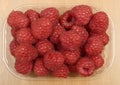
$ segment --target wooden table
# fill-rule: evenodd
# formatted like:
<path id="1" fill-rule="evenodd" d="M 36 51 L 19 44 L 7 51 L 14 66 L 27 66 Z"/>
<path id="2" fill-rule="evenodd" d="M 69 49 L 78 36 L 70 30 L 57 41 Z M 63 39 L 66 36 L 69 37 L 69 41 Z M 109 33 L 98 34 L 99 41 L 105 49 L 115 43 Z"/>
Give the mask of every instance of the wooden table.
<path id="1" fill-rule="evenodd" d="M 29 81 L 21 80 L 15 77 L 8 72 L 2 60 L 2 54 L 0 57 L 0 85 L 120 85 L 120 52 L 119 50 L 120 46 L 120 37 L 119 39 L 120 33 L 120 0 L 0 0 L 0 30 L 2 30 L 3 22 L 3 21 L 8 14 L 7 13 L 12 9 L 18 6 L 19 5 L 25 4 L 38 3 L 41 5 L 44 4 L 49 4 L 49 2 L 53 2 L 53 7 L 55 3 L 57 2 L 64 4 L 72 3 L 77 4 L 88 4 L 92 6 L 94 6 L 103 10 L 107 12 L 111 17 L 113 21 L 115 26 L 114 31 L 115 29 L 115 59 L 113 64 L 110 70 L 102 73 L 102 76 L 100 76 L 96 79 L 86 80 L 67 80 L 69 79 L 63 80 L 59 80 L 55 81 L 51 80 L 47 81 Z M 2 31 L 0 31 L 0 39 L 1 39 L 0 43 L 0 47 L 2 47 Z M 2 52 L 2 48 L 0 48 L 0 55 Z"/>

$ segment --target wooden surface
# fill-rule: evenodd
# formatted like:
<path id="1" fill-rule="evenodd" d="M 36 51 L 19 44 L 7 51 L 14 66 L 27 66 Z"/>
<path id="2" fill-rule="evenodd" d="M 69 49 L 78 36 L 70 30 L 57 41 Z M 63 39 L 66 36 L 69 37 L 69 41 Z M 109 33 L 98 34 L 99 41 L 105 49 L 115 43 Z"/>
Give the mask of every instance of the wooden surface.
<path id="1" fill-rule="evenodd" d="M 0 85 L 120 85 L 120 50 L 119 52 L 120 44 L 120 37 L 119 39 L 120 33 L 119 34 L 120 30 L 120 0 L 0 0 L 0 40 L 1 38 L 0 45 L 0 64 Z M 115 26 L 114 31 L 115 29 L 115 59 L 113 64 L 109 71 L 102 73 L 101 76 L 98 77 L 90 80 L 79 80 L 65 79 L 54 81 L 55 80 L 44 81 L 46 80 L 40 81 L 29 81 L 21 80 L 15 77 L 8 72 L 2 60 L 2 31 L 3 21 L 6 16 L 7 16 L 7 12 L 8 12 L 12 9 L 18 6 L 19 5 L 26 4 L 39 3 L 40 5 L 45 4 L 49 4 L 49 2 L 54 2 L 53 7 L 55 3 L 57 2 L 64 4 L 72 3 L 79 4 L 88 4 L 92 6 L 94 6 L 103 10 L 107 12 L 111 17 L 113 21 Z"/>

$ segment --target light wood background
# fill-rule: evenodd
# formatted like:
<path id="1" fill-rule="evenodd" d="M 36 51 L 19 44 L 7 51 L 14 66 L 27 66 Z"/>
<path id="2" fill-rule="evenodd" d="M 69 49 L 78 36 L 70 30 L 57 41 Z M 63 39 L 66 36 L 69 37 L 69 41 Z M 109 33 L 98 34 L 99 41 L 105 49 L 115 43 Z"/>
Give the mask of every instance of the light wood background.
<path id="1" fill-rule="evenodd" d="M 0 85 L 120 85 L 120 36 L 119 38 L 120 34 L 120 0 L 0 0 L 0 40 L 1 38 L 0 43 Z M 113 64 L 110 70 L 101 74 L 102 75 L 97 78 L 96 78 L 89 80 L 67 80 L 69 79 L 64 80 L 50 81 L 29 81 L 21 80 L 15 77 L 8 72 L 2 60 L 2 30 L 1 32 L 3 25 L 3 21 L 5 17 L 6 17 L 8 12 L 12 9 L 18 6 L 19 5 L 26 4 L 39 3 L 40 5 L 45 4 L 49 4 L 49 2 L 54 2 L 53 7 L 56 2 L 57 2 L 65 4 L 71 3 L 80 4 L 88 4 L 101 9 L 106 11 L 111 17 L 113 21 L 115 26 L 114 31 L 115 29 L 115 59 Z"/>

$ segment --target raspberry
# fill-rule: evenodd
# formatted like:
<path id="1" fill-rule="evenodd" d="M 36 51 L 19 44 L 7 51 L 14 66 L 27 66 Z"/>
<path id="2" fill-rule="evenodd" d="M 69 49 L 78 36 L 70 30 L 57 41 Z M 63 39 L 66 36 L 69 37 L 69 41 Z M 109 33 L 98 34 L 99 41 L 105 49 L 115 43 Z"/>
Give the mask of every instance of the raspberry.
<path id="1" fill-rule="evenodd" d="M 60 41 L 63 48 L 67 50 L 74 50 L 79 48 L 81 43 L 81 36 L 79 36 L 79 34 L 74 31 L 70 31 L 72 30 L 65 32 L 64 33 L 60 35 Z"/>
<path id="2" fill-rule="evenodd" d="M 31 62 L 21 62 L 17 60 L 16 60 L 15 64 L 15 68 L 18 73 L 24 74 L 28 74 L 32 71 L 33 63 Z"/>
<path id="3" fill-rule="evenodd" d="M 96 55 L 98 56 L 91 56 L 91 57 L 94 62 L 96 69 L 97 69 L 103 66 L 104 62 L 104 60 L 101 55 Z"/>
<path id="4" fill-rule="evenodd" d="M 91 32 L 89 26 L 89 22 L 86 26 L 85 24 L 84 26 L 89 34 L 91 34 Z"/>
<path id="5" fill-rule="evenodd" d="M 52 75 L 56 77 L 67 78 L 70 72 L 69 71 L 68 67 L 66 65 L 62 65 L 61 67 L 56 70 L 52 72 Z"/>
<path id="6" fill-rule="evenodd" d="M 72 8 L 72 15 L 74 16 L 75 20 L 75 24 L 79 25 L 82 26 L 80 25 L 85 25 L 89 23 L 90 20 L 93 13 L 92 14 L 92 10 L 91 7 L 90 7 L 86 5 L 77 5 L 79 6 L 74 6 L 76 7 Z"/>
<path id="7" fill-rule="evenodd" d="M 93 56 L 100 54 L 102 51 L 104 46 L 103 45 L 102 41 L 96 37 L 94 36 L 95 37 L 90 37 L 87 42 L 85 46 L 85 50 L 88 55 Z"/>
<path id="8" fill-rule="evenodd" d="M 65 57 L 65 62 L 68 64 L 75 64 L 80 57 L 80 52 L 78 50 L 72 51 L 66 51 L 68 50 L 62 52 L 62 53 Z"/>
<path id="9" fill-rule="evenodd" d="M 86 57 L 82 58 L 78 61 L 78 62 L 76 66 L 77 70 L 79 74 L 84 76 L 88 76 L 92 75 L 95 69 L 95 67 L 94 63 L 90 58 Z"/>
<path id="10" fill-rule="evenodd" d="M 17 41 L 16 40 L 12 40 L 10 44 L 10 51 L 13 56 L 15 56 L 15 51 L 17 46 L 19 45 Z"/>
<path id="11" fill-rule="evenodd" d="M 43 55 L 47 52 L 54 49 L 54 47 L 51 42 L 50 42 L 47 40 L 41 40 L 43 41 L 39 41 L 36 45 L 36 47 L 40 55 Z"/>
<path id="12" fill-rule="evenodd" d="M 20 11 L 12 11 L 9 15 L 7 21 L 9 25 L 13 28 L 17 29 L 27 27 L 29 24 L 29 19 Z"/>
<path id="13" fill-rule="evenodd" d="M 52 24 L 49 19 L 45 18 L 42 18 L 38 19 L 36 21 L 32 22 L 31 26 L 32 30 L 32 33 L 35 38 L 38 39 L 42 40 L 48 38 L 50 35 L 52 31 Z"/>
<path id="14" fill-rule="evenodd" d="M 53 28 L 53 31 L 50 37 L 51 42 L 56 44 L 59 43 L 59 38 L 62 33 L 66 31 L 65 30 L 59 23 Z"/>
<path id="15" fill-rule="evenodd" d="M 74 23 L 74 19 L 72 15 L 70 10 L 66 11 L 62 16 L 61 14 L 60 21 L 61 25 L 67 29 L 71 29 L 71 27 L 72 27 Z"/>
<path id="16" fill-rule="evenodd" d="M 72 72 L 77 72 L 76 65 L 77 64 L 73 65 L 68 65 L 68 67 L 70 71 L 70 72 L 74 73 Z"/>
<path id="17" fill-rule="evenodd" d="M 38 19 L 39 19 L 39 13 L 34 10 L 30 9 L 26 11 L 25 14 L 30 20 L 32 22 Z"/>
<path id="18" fill-rule="evenodd" d="M 39 58 L 37 58 L 34 64 L 34 73 L 39 76 L 46 76 L 48 73 L 48 71 L 45 67 L 43 63 L 43 60 Z"/>
<path id="19" fill-rule="evenodd" d="M 15 65 L 14 67 L 17 72 L 23 74 L 28 74 L 32 72 L 37 76 L 46 76 L 50 74 L 51 75 L 55 77 L 66 78 L 69 76 L 70 72 L 72 73 L 72 76 L 76 76 L 76 74 L 79 74 L 86 77 L 91 75 L 95 72 L 94 71 L 98 69 L 104 65 L 104 60 L 101 54 L 105 46 L 106 45 L 107 45 L 109 41 L 109 37 L 107 33 L 106 32 L 109 24 L 109 20 L 107 15 L 106 13 L 101 11 L 94 14 L 92 13 L 92 9 L 90 6 L 84 5 L 77 5 L 71 9 L 66 11 L 60 16 L 59 10 L 54 7 L 51 7 L 43 9 L 40 13 L 32 9 L 28 9 L 24 13 L 20 11 L 12 11 L 9 15 L 7 19 L 8 26 L 9 24 L 11 28 L 11 33 L 14 39 L 10 42 L 9 46 L 10 54 L 14 56 L 15 60 Z"/>
<path id="20" fill-rule="evenodd" d="M 12 36 L 15 38 L 16 37 L 16 33 L 18 30 L 19 29 L 12 28 L 11 31 Z"/>
<path id="21" fill-rule="evenodd" d="M 105 32 L 107 30 L 109 22 L 107 14 L 104 12 L 98 12 L 94 14 L 89 24 L 89 28 L 91 31 L 91 32 L 99 34 L 101 34 Z"/>
<path id="22" fill-rule="evenodd" d="M 88 38 L 89 35 L 87 31 L 84 27 L 77 26 L 73 26 L 72 29 L 73 30 L 77 32 L 81 37 L 82 41 L 81 46 L 83 46 L 86 42 Z"/>
<path id="23" fill-rule="evenodd" d="M 16 32 L 16 39 L 18 42 L 19 43 L 28 43 L 33 44 L 37 41 L 36 40 L 31 33 L 31 32 L 30 28 L 22 28 Z"/>
<path id="24" fill-rule="evenodd" d="M 50 8 L 47 8 L 41 11 L 41 12 L 40 16 L 43 17 L 50 19 L 50 20 L 54 25 L 56 23 L 59 17 L 59 12 L 56 8 L 52 7 L 48 7 Z"/>
<path id="25" fill-rule="evenodd" d="M 109 37 L 107 33 L 100 34 L 96 34 L 92 33 L 91 36 L 95 36 L 99 38 L 97 39 L 100 39 L 103 43 L 104 46 L 108 44 L 109 40 Z"/>
<path id="26" fill-rule="evenodd" d="M 25 62 L 27 61 L 31 61 L 35 59 L 38 55 L 37 49 L 31 45 L 29 44 L 21 44 L 18 46 L 17 47 L 15 51 L 15 56 L 17 59 L 17 60 Z"/>
<path id="27" fill-rule="evenodd" d="M 54 71 L 63 65 L 64 61 L 64 57 L 60 52 L 56 51 L 51 51 L 47 52 L 44 56 L 44 63 L 46 68 L 52 71 Z"/>

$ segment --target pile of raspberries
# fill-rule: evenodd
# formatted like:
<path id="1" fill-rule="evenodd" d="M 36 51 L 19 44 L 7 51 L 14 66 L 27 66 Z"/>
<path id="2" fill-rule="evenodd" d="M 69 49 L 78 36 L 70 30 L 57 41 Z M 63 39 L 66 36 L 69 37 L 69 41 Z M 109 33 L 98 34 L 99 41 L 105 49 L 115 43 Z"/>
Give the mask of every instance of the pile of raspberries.
<path id="1" fill-rule="evenodd" d="M 15 60 L 15 64 L 14 66 L 17 72 L 25 75 L 26 74 L 30 74 L 31 72 L 38 76 L 44 76 L 51 75 L 55 77 L 59 77 L 66 78 L 72 73 L 74 73 L 83 76 L 88 76 L 92 75 L 95 71 L 96 70 L 103 66 L 104 62 L 104 60 L 101 54 L 104 49 L 105 45 L 107 45 L 109 41 L 109 37 L 106 31 L 108 27 L 109 23 L 108 17 L 106 13 L 102 11 L 94 13 L 93 12 L 91 7 L 86 5 L 78 5 L 67 11 L 60 15 L 59 11 L 55 7 L 51 7 L 44 9 L 39 13 L 35 10 L 29 9 L 24 13 L 20 11 L 12 11 L 9 15 L 7 19 L 7 22 L 11 28 L 11 33 L 13 37 L 13 39 L 10 44 L 10 51 L 13 56 L 14 56 Z"/>

